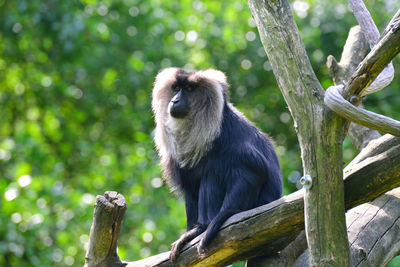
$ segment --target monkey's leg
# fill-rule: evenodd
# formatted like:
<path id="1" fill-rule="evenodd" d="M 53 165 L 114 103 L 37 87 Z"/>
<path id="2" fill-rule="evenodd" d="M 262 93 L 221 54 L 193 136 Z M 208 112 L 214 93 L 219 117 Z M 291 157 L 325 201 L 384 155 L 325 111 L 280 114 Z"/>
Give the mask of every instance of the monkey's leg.
<path id="1" fill-rule="evenodd" d="M 182 235 L 181 236 L 178 240 L 173 243 L 172 242 L 172 246 L 170 256 L 171 261 L 176 261 L 176 260 L 180 253 L 179 252 L 184 245 L 202 233 L 205 229 L 205 227 L 201 225 L 196 225 L 194 228 L 188 231 Z"/>
<path id="2" fill-rule="evenodd" d="M 255 201 L 259 194 L 260 188 L 257 183 L 251 183 L 242 177 L 248 176 L 252 176 L 251 172 L 245 169 L 241 169 L 231 172 L 235 173 L 243 175 L 238 177 L 234 178 L 235 183 L 230 185 L 224 198 L 224 201 L 220 210 L 218 214 L 213 218 L 201 240 L 198 246 L 198 254 L 206 254 L 206 248 L 211 242 L 214 239 L 223 223 L 231 216 L 242 211 L 250 209 Z"/>

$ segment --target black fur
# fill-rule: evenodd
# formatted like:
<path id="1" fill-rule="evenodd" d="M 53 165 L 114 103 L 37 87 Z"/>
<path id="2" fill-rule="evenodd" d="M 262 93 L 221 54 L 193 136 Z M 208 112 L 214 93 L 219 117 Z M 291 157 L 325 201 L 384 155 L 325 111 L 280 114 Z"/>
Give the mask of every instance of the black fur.
<path id="1" fill-rule="evenodd" d="M 203 232 L 207 231 L 199 244 L 199 252 L 202 253 L 216 235 L 220 227 L 227 218 L 234 214 L 266 204 L 281 197 L 282 189 L 282 181 L 280 168 L 277 156 L 269 139 L 241 115 L 235 112 L 228 103 L 224 100 L 223 116 L 220 134 L 214 141 L 209 152 L 192 168 L 182 168 L 171 158 L 170 166 L 172 170 L 171 178 L 183 194 L 185 199 L 188 231 L 181 239 L 174 243 L 173 251 L 177 253 L 184 244 Z"/>

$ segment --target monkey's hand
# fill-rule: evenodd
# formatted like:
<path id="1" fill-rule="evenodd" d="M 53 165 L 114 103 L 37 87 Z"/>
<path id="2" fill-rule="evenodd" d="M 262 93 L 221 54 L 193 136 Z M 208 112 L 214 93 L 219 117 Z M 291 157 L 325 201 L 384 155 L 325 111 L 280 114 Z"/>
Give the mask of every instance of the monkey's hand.
<path id="1" fill-rule="evenodd" d="M 180 253 L 179 251 L 183 248 L 184 245 L 193 239 L 197 236 L 204 231 L 205 227 L 200 225 L 196 225 L 195 227 L 182 235 L 178 240 L 173 243 L 172 242 L 172 246 L 170 256 L 170 260 L 172 261 L 176 261 Z"/>
<path id="2" fill-rule="evenodd" d="M 183 237 L 181 237 L 173 243 L 172 243 L 171 247 L 170 260 L 174 262 L 175 262 L 180 254 L 180 250 L 184 245 L 187 242 L 181 238 Z"/>

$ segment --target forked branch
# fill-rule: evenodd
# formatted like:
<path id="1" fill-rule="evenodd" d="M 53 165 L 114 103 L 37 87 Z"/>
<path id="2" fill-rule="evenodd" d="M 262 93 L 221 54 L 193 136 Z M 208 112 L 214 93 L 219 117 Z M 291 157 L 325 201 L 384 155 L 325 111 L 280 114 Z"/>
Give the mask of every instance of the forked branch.
<path id="1" fill-rule="evenodd" d="M 379 31 L 374 22 L 369 12 L 364 4 L 362 0 L 349 0 L 349 3 L 354 15 L 360 26 L 368 42 L 371 49 L 376 45 L 380 37 Z M 392 63 L 390 62 L 371 84 L 368 88 L 363 91 L 362 95 L 370 94 L 380 90 L 389 85 L 392 80 L 394 76 L 394 69 Z"/>
<path id="2" fill-rule="evenodd" d="M 358 105 L 360 102 L 360 96 L 365 89 L 382 70 L 400 51 L 400 12 L 397 12 L 385 31 L 385 33 L 373 49 L 361 63 L 342 90 L 337 87 L 329 87 L 324 98 L 324 103 L 337 114 L 351 121 L 365 126 L 374 129 L 395 135 L 400 137 L 400 122 L 384 116 L 355 107 L 351 104 Z M 352 103 L 349 102 L 345 99 L 349 99 Z"/>
<path id="3" fill-rule="evenodd" d="M 363 92 L 374 80 L 385 67 L 400 51 L 400 10 L 393 18 L 387 27 L 383 35 L 377 44 L 373 48 L 371 51 L 361 63 L 354 73 L 350 78 L 343 91 L 343 97 L 348 100 L 353 95 L 359 97 Z M 359 104 L 358 100 L 355 104 Z"/>

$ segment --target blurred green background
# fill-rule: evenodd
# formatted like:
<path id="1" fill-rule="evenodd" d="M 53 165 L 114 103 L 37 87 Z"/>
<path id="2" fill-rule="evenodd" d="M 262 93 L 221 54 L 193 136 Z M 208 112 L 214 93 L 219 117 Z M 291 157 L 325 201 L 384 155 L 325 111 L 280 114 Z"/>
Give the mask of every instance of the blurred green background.
<path id="1" fill-rule="evenodd" d="M 0 0 L 0 266 L 82 266 L 91 223 L 95 196 L 107 190 L 119 191 L 127 198 L 128 207 L 119 243 L 119 254 L 122 259 L 135 260 L 169 250 L 170 245 L 185 228 L 185 215 L 183 202 L 172 195 L 162 180 L 153 141 L 154 122 L 150 107 L 152 83 L 159 69 L 171 66 L 191 68 L 216 68 L 225 72 L 231 85 L 231 100 L 250 120 L 275 139 L 284 177 L 284 193 L 288 194 L 296 189 L 296 182 L 302 173 L 299 149 L 291 117 L 273 76 L 270 65 L 260 42 L 255 24 L 245 1 L 102 0 Z M 325 62 L 329 53 L 339 58 L 349 28 L 356 24 L 345 0 L 324 1 L 291 1 L 292 7 L 313 66 L 320 80 L 325 88 L 332 84 Z M 368 97 L 365 105 L 370 109 L 395 118 L 400 119 L 399 75 L 386 90 Z M 399 7 L 395 0 L 372 0 L 366 3 L 381 31 Z M 350 142 L 345 140 L 344 158 L 347 163 L 356 153 Z M 398 57 L 394 67 L 400 69 Z"/>

